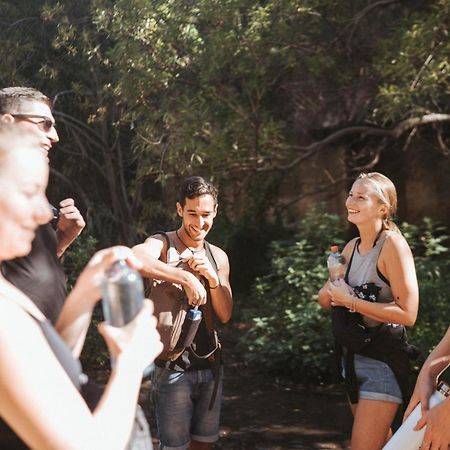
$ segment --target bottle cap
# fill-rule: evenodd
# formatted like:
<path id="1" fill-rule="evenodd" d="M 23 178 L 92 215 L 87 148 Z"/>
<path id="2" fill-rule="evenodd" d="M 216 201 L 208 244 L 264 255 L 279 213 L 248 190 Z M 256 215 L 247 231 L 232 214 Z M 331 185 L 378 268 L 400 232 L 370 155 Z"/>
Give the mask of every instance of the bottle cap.
<path id="1" fill-rule="evenodd" d="M 339 252 L 339 246 L 335 245 L 334 245 L 330 247 L 330 251 L 333 253 L 335 253 Z"/>

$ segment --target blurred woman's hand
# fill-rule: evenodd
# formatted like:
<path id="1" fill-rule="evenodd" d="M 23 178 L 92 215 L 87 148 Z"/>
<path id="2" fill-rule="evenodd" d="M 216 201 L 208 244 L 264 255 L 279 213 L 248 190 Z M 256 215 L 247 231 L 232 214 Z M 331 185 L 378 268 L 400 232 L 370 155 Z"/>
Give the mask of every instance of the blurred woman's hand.
<path id="1" fill-rule="evenodd" d="M 98 251 L 90 260 L 78 278 L 75 285 L 74 290 L 84 300 L 90 300 L 94 302 L 98 301 L 101 297 L 101 284 L 107 270 L 112 264 L 120 259 L 125 259 L 128 265 L 136 270 L 140 270 L 142 266 L 141 262 L 128 247 L 122 246 L 115 246 Z"/>
<path id="2" fill-rule="evenodd" d="M 145 299 L 141 310 L 133 320 L 123 327 L 114 327 L 103 322 L 98 327 L 100 333 L 104 338 L 110 352 L 112 358 L 118 362 L 122 359 L 126 359 L 127 363 L 137 364 L 143 370 L 162 352 L 163 346 L 160 340 L 160 336 L 156 328 L 157 322 L 156 318 L 153 314 L 153 305 L 150 300 Z"/>

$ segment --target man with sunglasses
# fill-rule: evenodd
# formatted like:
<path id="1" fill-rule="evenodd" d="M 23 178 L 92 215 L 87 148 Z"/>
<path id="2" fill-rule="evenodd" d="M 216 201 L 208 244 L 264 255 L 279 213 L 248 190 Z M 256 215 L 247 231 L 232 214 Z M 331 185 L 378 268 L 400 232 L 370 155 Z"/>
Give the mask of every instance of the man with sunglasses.
<path id="1" fill-rule="evenodd" d="M 37 229 L 30 254 L 25 257 L 3 262 L 1 269 L 4 276 L 32 299 L 51 322 L 55 324 L 62 309 L 67 293 L 66 278 L 60 260 L 64 252 L 82 231 L 85 226 L 85 222 L 73 199 L 68 198 L 61 201 L 58 208 L 53 208 L 55 217 L 53 222 L 42 226 Z M 47 156 L 53 145 L 59 141 L 59 137 L 54 125 L 55 121 L 51 109 L 51 102 L 49 98 L 36 89 L 24 87 L 9 87 L 0 90 L 0 120 L 4 122 L 13 123 L 25 131 L 37 137 L 42 152 Z"/>

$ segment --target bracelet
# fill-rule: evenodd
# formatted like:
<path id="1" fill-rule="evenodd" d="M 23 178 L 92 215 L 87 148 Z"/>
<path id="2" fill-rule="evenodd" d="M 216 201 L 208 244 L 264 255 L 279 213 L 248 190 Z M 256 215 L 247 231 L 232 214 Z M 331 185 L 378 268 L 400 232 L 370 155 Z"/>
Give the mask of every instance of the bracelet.
<path id="1" fill-rule="evenodd" d="M 351 306 L 350 304 L 349 312 L 352 313 L 356 313 L 356 303 L 358 302 L 359 298 L 356 296 L 352 295 Z"/>
<path id="2" fill-rule="evenodd" d="M 216 286 L 212 287 L 213 286 L 209 285 L 209 289 L 213 290 L 214 289 L 218 288 L 221 284 L 220 283 L 220 279 Z"/>

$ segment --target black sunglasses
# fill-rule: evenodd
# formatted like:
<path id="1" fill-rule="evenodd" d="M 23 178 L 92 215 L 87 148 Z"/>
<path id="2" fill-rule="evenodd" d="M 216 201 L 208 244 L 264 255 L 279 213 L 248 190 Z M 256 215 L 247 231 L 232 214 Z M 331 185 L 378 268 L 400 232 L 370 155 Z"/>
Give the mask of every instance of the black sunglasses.
<path id="1" fill-rule="evenodd" d="M 39 118 L 44 120 L 38 122 L 30 121 L 30 122 L 35 124 L 39 127 L 38 128 L 47 133 L 48 132 L 55 126 L 55 123 L 49 118 L 47 116 L 31 114 L 9 114 L 12 116 L 16 118 L 26 119 L 33 118 Z"/>

